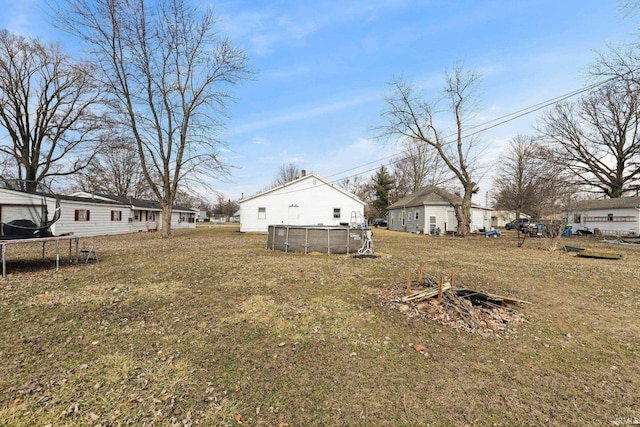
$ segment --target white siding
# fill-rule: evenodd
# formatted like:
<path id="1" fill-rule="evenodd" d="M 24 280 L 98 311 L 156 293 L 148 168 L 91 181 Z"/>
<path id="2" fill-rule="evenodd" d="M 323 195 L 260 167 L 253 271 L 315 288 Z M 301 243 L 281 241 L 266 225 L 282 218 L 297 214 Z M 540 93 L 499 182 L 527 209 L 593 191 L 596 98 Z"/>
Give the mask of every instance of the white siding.
<path id="1" fill-rule="evenodd" d="M 188 212 L 184 211 L 173 211 L 172 216 L 171 225 L 172 229 L 184 229 L 195 228 L 196 224 L 195 223 L 195 217 L 196 213 L 192 211 Z"/>
<path id="2" fill-rule="evenodd" d="M 488 230 L 491 225 L 491 211 L 486 209 L 472 208 L 471 211 L 471 232 L 475 232 L 481 229 Z"/>
<path id="3" fill-rule="evenodd" d="M 128 220 L 130 213 L 130 207 L 123 205 L 110 205 L 87 202 L 60 200 L 61 214 L 60 218 L 52 227 L 52 231 L 54 235 L 59 235 L 67 233 L 72 233 L 79 237 L 127 233 L 132 231 Z M 76 210 L 89 210 L 89 221 L 84 221 L 76 220 L 75 213 Z M 111 221 L 111 211 L 117 211 L 121 212 L 121 220 L 117 221 Z"/>
<path id="4" fill-rule="evenodd" d="M 139 208 L 132 210 L 130 205 L 100 203 L 98 198 L 85 201 L 71 200 L 60 198 L 60 219 L 52 225 L 51 230 L 54 235 L 70 233 L 81 237 L 114 234 L 119 234 L 146 231 L 154 227 L 161 228 L 162 215 L 160 211 Z M 14 219 L 31 219 L 34 205 L 38 210 L 42 202 L 40 196 L 14 191 L 0 189 L 0 222 L 8 222 Z M 195 228 L 195 219 L 196 211 L 174 211 L 172 218 L 172 228 L 177 229 Z M 89 221 L 76 220 L 76 211 L 89 211 Z M 50 220 L 55 210 L 55 199 L 48 198 L 47 203 Z M 112 220 L 111 211 L 120 212 L 119 219 Z"/>
<path id="5" fill-rule="evenodd" d="M 578 210 L 569 212 L 568 219 L 568 224 L 573 226 L 574 230 L 586 227 L 592 230 L 596 229 L 605 234 L 636 235 L 640 235 L 640 211 L 635 208 L 609 208 L 607 209 Z M 575 221 L 579 218 L 580 222 Z"/>
<path id="6" fill-rule="evenodd" d="M 20 219 L 28 219 L 39 225 L 40 218 L 35 218 L 34 215 L 39 215 L 43 205 L 43 201 L 40 196 L 9 190 L 0 189 L 0 222 L 7 223 L 13 220 Z M 45 199 L 47 205 L 48 217 L 49 221 L 53 216 L 55 212 L 55 199 Z"/>
<path id="7" fill-rule="evenodd" d="M 299 223 L 296 225 L 322 225 L 331 226 L 350 222 L 351 212 L 357 211 L 360 215 L 364 215 L 364 203 L 346 193 L 342 190 L 327 183 L 315 175 L 309 175 L 286 185 L 251 198 L 240 201 L 240 232 L 267 232 L 268 226 L 273 225 L 289 224 L 290 221 Z M 340 209 L 338 218 L 334 218 L 334 209 Z"/>

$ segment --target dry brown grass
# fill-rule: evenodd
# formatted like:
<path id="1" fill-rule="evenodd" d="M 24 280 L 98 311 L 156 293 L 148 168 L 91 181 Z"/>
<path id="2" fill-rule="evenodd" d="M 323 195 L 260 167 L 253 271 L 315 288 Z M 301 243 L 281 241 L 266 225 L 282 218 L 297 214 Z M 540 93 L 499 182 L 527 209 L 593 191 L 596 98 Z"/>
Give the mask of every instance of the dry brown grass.
<path id="1" fill-rule="evenodd" d="M 353 259 L 347 256 L 306 256 L 265 250 L 266 235 L 238 234 L 237 228 L 220 226 L 180 232 L 167 241 L 147 233 L 91 239 L 99 251 L 100 264 L 65 265 L 55 274 L 51 248 L 43 265 L 38 246 L 9 249 L 9 277 L 0 283 L 0 425 L 103 425 L 237 425 L 240 418 L 245 425 L 529 425 L 583 426 L 630 422 L 640 418 L 639 327 L 640 247 L 606 245 L 590 238 L 571 239 L 570 245 L 624 253 L 622 260 L 578 259 L 573 254 L 548 250 L 545 241 L 530 239 L 518 250 L 514 234 L 497 239 L 433 237 L 374 230 L 375 249 L 388 255 L 375 259 Z M 407 268 L 416 269 L 421 261 L 433 275 L 454 270 L 459 280 L 476 289 L 532 301 L 520 309 L 526 320 L 511 339 L 487 338 L 454 330 L 423 318 L 409 317 L 392 307 L 382 291 L 405 281 Z M 427 346 L 423 353 L 412 348 L 417 343 Z"/>

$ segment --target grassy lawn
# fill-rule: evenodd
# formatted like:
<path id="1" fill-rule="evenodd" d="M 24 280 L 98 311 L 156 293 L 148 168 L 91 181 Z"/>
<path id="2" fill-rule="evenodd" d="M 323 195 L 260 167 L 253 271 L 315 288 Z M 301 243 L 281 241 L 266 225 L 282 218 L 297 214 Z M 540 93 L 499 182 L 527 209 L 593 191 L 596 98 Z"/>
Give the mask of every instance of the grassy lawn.
<path id="1" fill-rule="evenodd" d="M 640 417 L 640 247 L 602 244 L 595 238 L 570 238 L 567 244 L 624 254 L 621 260 L 577 258 L 575 254 L 548 250 L 545 240 L 530 239 L 519 249 L 514 234 L 495 239 L 433 237 L 374 230 L 375 249 L 384 255 L 376 259 L 356 259 L 344 256 L 286 254 L 265 249 L 266 235 L 240 234 L 235 227 L 218 226 L 179 232 L 167 241 L 152 233 L 82 239 L 97 246 L 100 263 L 63 266 L 57 273 L 51 247 L 43 264 L 39 245 L 8 248 L 8 278 L 0 283 L 0 425 L 5 426 L 246 425 L 283 426 L 336 425 L 498 425 L 539 425 L 572 426 L 629 424 Z M 407 268 L 415 272 L 422 261 L 428 274 L 455 272 L 456 281 L 470 288 L 531 301 L 518 309 L 526 320 L 507 338 L 466 333 L 402 311 L 384 295 L 406 281 Z M 414 350 L 416 342 L 427 347 L 425 353 Z"/>

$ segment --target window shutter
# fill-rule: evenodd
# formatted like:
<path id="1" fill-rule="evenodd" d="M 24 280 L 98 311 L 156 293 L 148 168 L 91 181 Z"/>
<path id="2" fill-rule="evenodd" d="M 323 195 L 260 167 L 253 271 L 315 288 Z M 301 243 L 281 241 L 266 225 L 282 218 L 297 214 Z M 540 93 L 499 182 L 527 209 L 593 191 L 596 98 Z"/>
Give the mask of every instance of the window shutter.
<path id="1" fill-rule="evenodd" d="M 86 212 L 86 220 L 89 221 L 90 219 L 90 212 L 88 209 Z"/>
<path id="2" fill-rule="evenodd" d="M 78 221 L 79 219 L 79 210 L 75 210 L 74 213 L 74 217 L 75 221 Z"/>
<path id="3" fill-rule="evenodd" d="M 113 211 L 111 211 L 111 221 L 114 221 L 114 216 L 115 212 Z"/>

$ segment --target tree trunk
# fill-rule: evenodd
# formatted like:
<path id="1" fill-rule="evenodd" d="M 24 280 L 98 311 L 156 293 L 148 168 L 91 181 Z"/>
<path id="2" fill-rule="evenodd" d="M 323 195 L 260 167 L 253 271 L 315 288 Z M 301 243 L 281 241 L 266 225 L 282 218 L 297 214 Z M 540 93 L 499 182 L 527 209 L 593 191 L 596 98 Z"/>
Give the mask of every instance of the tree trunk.
<path id="1" fill-rule="evenodd" d="M 470 233 L 471 213 L 471 201 L 472 191 L 465 191 L 461 204 L 457 206 L 455 210 L 456 214 L 456 218 L 458 223 L 457 228 L 457 234 L 462 237 L 466 236 Z"/>
<path id="2" fill-rule="evenodd" d="M 172 207 L 170 204 L 166 204 L 162 203 L 162 221 L 161 234 L 161 238 L 166 238 L 170 237 L 172 232 L 171 227 Z"/>

